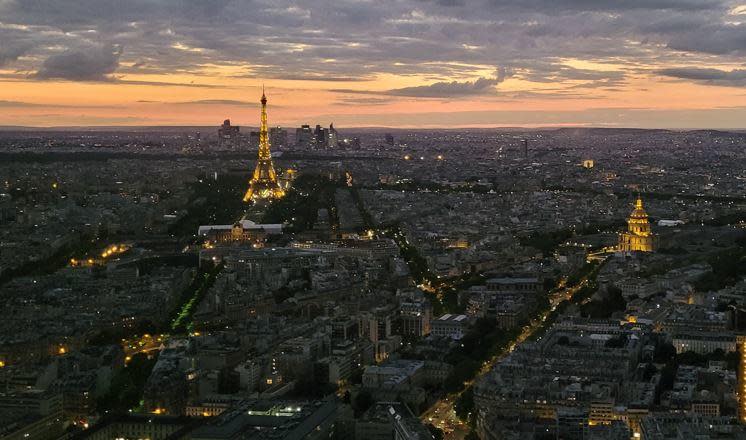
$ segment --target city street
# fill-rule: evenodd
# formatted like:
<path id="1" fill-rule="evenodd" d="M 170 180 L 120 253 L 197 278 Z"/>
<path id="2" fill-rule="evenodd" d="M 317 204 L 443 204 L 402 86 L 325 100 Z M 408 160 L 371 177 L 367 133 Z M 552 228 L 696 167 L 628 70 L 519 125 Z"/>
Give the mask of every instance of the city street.
<path id="1" fill-rule="evenodd" d="M 420 416 L 423 423 L 430 423 L 444 431 L 446 440 L 462 440 L 469 432 L 469 428 L 456 414 L 454 405 L 461 395 L 478 380 L 491 371 L 494 366 L 514 350 L 516 346 L 524 342 L 543 327 L 549 317 L 563 301 L 569 301 L 575 293 L 588 284 L 590 275 L 585 276 L 576 285 L 569 287 L 564 287 L 550 294 L 550 308 L 533 319 L 506 349 L 485 363 L 475 378 L 465 384 L 465 389 L 457 393 L 450 394 L 437 402 Z"/>

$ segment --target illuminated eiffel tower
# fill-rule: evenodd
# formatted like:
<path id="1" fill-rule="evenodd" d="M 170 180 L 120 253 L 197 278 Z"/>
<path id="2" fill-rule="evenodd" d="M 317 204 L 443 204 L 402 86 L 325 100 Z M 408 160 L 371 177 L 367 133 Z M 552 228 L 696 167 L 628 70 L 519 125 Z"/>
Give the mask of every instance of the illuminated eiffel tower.
<path id="1" fill-rule="evenodd" d="M 266 107 L 267 99 L 263 91 L 261 102 L 261 115 L 260 138 L 257 163 L 252 177 L 249 183 L 249 187 L 243 199 L 244 202 L 279 199 L 285 195 L 285 191 L 282 189 L 277 180 L 277 176 L 273 166 L 268 135 Z"/>

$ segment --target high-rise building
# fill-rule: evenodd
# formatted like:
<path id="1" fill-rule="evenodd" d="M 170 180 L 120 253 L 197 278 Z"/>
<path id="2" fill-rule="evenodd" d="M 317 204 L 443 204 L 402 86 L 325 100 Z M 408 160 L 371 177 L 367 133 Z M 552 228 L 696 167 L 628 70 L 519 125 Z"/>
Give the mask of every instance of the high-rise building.
<path id="1" fill-rule="evenodd" d="M 268 133 L 266 108 L 267 98 L 263 92 L 261 100 L 261 118 L 259 146 L 257 163 L 252 177 L 249 183 L 250 185 L 243 199 L 245 202 L 281 198 L 285 195 L 285 191 L 281 187 L 278 182 L 275 170 L 272 161 Z"/>
<path id="2" fill-rule="evenodd" d="M 287 131 L 279 126 L 270 128 L 269 135 L 270 145 L 276 148 L 283 148 L 287 147 Z"/>
<path id="3" fill-rule="evenodd" d="M 618 250 L 625 252 L 629 251 L 652 252 L 655 250 L 657 242 L 656 237 L 652 232 L 648 217 L 643 205 L 642 199 L 638 196 L 635 204 L 635 208 L 628 219 L 628 230 L 619 234 Z"/>
<path id="4" fill-rule="evenodd" d="M 313 131 L 309 125 L 302 125 L 301 127 L 296 129 L 296 147 L 300 149 L 305 148 L 310 148 L 313 138 Z"/>
<path id="5" fill-rule="evenodd" d="M 240 146 L 240 126 L 232 126 L 230 119 L 226 119 L 223 123 L 218 130 L 219 146 L 223 148 L 232 148 Z"/>
<path id="6" fill-rule="evenodd" d="M 393 135 L 389 133 L 386 133 L 385 136 L 385 143 L 391 146 L 393 146 L 395 142 L 394 139 Z"/>
<path id="7" fill-rule="evenodd" d="M 260 132 L 258 131 L 251 131 L 249 135 L 249 147 L 253 149 L 253 148 L 257 148 L 259 147 L 260 139 Z"/>
<path id="8" fill-rule="evenodd" d="M 335 148 L 338 146 L 339 138 L 337 130 L 334 127 L 332 122 L 327 132 L 326 147 L 329 148 Z"/>
<path id="9" fill-rule="evenodd" d="M 314 133 L 314 148 L 321 149 L 326 148 L 327 144 L 328 134 L 328 129 L 324 128 L 317 124 Z"/>

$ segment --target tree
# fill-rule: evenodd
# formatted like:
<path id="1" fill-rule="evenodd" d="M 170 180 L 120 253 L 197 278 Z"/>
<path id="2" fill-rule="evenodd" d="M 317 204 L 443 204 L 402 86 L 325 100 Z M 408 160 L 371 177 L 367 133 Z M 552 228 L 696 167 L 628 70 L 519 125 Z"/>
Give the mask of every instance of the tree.
<path id="1" fill-rule="evenodd" d="M 466 422 L 470 422 L 469 417 L 473 413 L 474 407 L 474 400 L 473 387 L 469 387 L 461 394 L 454 404 L 454 409 L 456 414 L 461 420 Z"/>
<path id="2" fill-rule="evenodd" d="M 608 287 L 606 293 L 602 299 L 592 301 L 581 306 L 581 315 L 597 319 L 600 318 L 609 318 L 615 311 L 624 311 L 626 308 L 626 302 L 620 289 L 612 285 Z"/>
<path id="3" fill-rule="evenodd" d="M 455 392 L 463 389 L 464 383 L 474 377 L 475 374 L 478 370 L 481 364 L 475 360 L 469 359 L 465 359 L 456 364 L 451 372 L 444 382 L 444 389 L 448 392 Z"/>
<path id="4" fill-rule="evenodd" d="M 430 423 L 426 425 L 426 426 L 428 430 L 431 434 L 434 439 L 437 440 L 443 440 L 445 436 L 445 435 L 444 431 Z"/>
<path id="5" fill-rule="evenodd" d="M 481 440 L 479 436 L 472 430 L 465 436 L 464 440 Z"/>
<path id="6" fill-rule="evenodd" d="M 367 390 L 363 389 L 356 395 L 353 401 L 353 408 L 357 417 L 362 414 L 366 411 L 373 405 L 374 401 L 372 394 Z"/>

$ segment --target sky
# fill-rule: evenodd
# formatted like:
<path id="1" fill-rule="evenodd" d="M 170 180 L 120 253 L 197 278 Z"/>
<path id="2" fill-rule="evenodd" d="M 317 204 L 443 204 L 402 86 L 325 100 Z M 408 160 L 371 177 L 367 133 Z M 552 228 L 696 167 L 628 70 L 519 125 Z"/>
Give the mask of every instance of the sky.
<path id="1" fill-rule="evenodd" d="M 0 0 L 0 125 L 49 126 L 174 125 L 218 125 L 228 117 L 236 124 L 257 126 L 262 85 L 267 90 L 270 125 L 333 124 L 337 127 L 428 127 L 575 126 L 664 128 L 746 128 L 746 0 L 142 0 Z"/>

